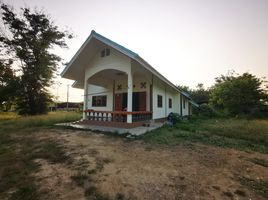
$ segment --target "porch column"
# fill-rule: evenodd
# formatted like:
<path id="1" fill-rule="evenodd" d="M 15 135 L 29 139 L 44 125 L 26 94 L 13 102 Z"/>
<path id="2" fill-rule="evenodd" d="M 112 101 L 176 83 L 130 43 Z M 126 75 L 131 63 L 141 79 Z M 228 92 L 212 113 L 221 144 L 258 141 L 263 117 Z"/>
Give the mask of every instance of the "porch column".
<path id="1" fill-rule="evenodd" d="M 127 106 L 127 110 L 128 112 L 132 112 L 132 104 L 133 88 L 133 76 L 131 70 L 130 71 L 128 74 L 128 91 Z M 127 123 L 132 123 L 132 115 L 130 114 L 128 115 L 127 116 Z"/>
<path id="2" fill-rule="evenodd" d="M 84 100 L 83 111 L 87 110 L 88 96 L 88 85 L 87 81 L 85 81 L 84 88 Z M 87 113 L 83 112 L 83 120 L 87 119 L 86 118 L 86 114 Z"/>

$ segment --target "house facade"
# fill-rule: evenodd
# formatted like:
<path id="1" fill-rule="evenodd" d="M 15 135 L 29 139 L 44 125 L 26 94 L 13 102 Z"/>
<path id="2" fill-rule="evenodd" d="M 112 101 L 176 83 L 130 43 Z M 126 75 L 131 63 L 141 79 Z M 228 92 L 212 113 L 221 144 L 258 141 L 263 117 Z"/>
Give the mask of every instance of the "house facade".
<path id="1" fill-rule="evenodd" d="M 64 78 L 75 80 L 73 87 L 77 88 L 84 89 L 84 112 L 83 119 L 86 120 L 121 122 L 129 124 L 142 121 L 151 120 L 164 120 L 170 112 L 177 113 L 183 116 L 187 115 L 191 115 L 192 105 L 196 105 L 187 94 L 180 90 L 152 67 L 137 54 L 122 46 L 112 41 L 93 31 L 60 75 Z"/>

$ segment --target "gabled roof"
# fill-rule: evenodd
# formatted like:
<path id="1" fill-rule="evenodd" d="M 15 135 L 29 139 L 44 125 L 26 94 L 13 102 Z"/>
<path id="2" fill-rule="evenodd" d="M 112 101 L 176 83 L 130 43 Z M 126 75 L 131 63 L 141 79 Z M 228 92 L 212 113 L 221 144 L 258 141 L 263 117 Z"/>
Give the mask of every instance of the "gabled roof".
<path id="1" fill-rule="evenodd" d="M 186 97 L 186 98 L 191 99 L 188 95 L 179 89 L 172 83 L 162 75 L 136 53 L 113 41 L 97 33 L 93 30 L 92 30 L 90 35 L 89 36 L 68 64 L 63 71 L 62 70 L 61 76 L 65 78 L 69 78 L 71 77 L 67 75 L 69 70 L 80 55 L 93 39 L 95 39 L 105 44 L 106 45 L 111 47 L 115 49 L 125 55 L 136 61 L 153 74 L 161 80 L 177 91 L 179 92 Z"/>

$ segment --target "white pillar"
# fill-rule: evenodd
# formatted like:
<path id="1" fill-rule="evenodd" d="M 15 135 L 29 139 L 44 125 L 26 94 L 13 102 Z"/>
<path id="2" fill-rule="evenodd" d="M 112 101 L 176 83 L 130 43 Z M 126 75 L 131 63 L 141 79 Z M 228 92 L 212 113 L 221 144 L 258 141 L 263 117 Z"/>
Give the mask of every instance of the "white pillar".
<path id="1" fill-rule="evenodd" d="M 88 96 L 88 85 L 87 80 L 85 80 L 84 89 L 84 99 L 83 112 L 83 120 L 87 119 L 86 118 L 86 113 L 84 111 L 87 110 Z"/>
<path id="2" fill-rule="evenodd" d="M 127 110 L 128 112 L 132 112 L 132 104 L 133 88 L 133 76 L 131 70 L 130 71 L 128 74 L 128 91 L 127 106 Z M 128 115 L 127 116 L 127 123 L 132 123 L 132 115 L 130 114 Z"/>

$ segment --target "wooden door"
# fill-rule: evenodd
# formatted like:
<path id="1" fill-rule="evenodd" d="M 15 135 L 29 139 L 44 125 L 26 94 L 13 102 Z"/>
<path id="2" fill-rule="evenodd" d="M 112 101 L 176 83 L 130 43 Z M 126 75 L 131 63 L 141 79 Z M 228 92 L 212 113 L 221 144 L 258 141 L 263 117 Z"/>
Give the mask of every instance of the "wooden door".
<path id="1" fill-rule="evenodd" d="M 146 111 L 146 92 L 139 92 L 139 111 Z"/>
<path id="2" fill-rule="evenodd" d="M 122 104 L 123 96 L 120 92 L 119 94 L 115 94 L 115 99 L 114 97 L 115 102 L 114 103 L 114 107 L 115 111 L 122 111 L 122 107 L 123 105 Z"/>

